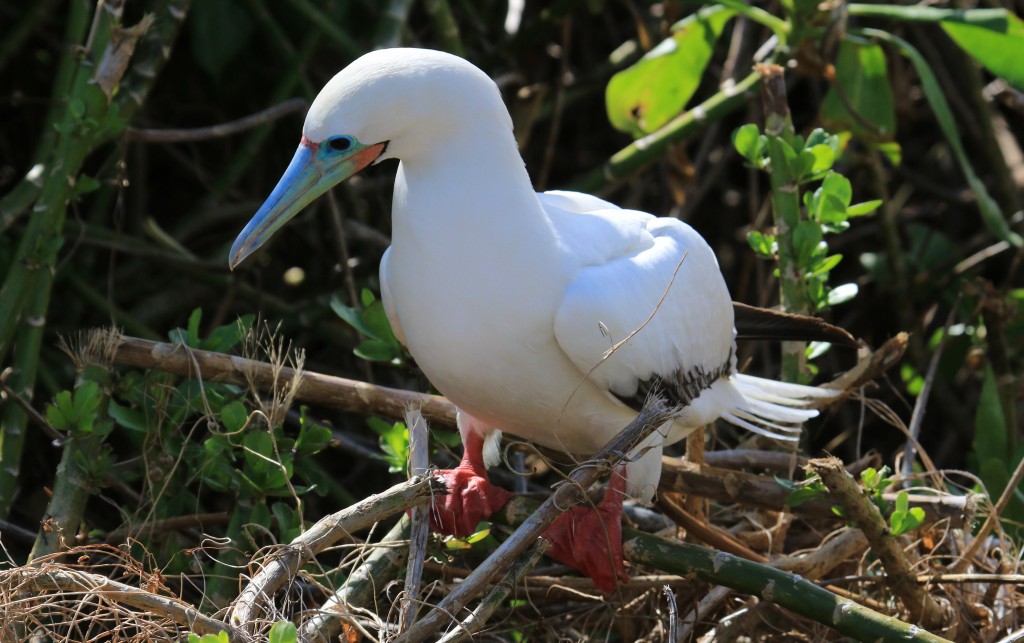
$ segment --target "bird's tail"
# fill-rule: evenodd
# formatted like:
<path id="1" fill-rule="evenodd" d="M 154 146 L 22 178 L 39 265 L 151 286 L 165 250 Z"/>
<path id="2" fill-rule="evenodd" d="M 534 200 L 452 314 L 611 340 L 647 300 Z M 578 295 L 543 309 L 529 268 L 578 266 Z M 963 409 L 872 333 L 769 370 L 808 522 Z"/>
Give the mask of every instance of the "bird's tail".
<path id="1" fill-rule="evenodd" d="M 721 417 L 734 425 L 771 438 L 790 441 L 798 441 L 803 422 L 818 415 L 818 411 L 811 407 L 815 401 L 825 400 L 838 396 L 841 391 L 788 383 L 741 374 L 734 374 L 728 379 L 738 393 L 739 397 Z"/>

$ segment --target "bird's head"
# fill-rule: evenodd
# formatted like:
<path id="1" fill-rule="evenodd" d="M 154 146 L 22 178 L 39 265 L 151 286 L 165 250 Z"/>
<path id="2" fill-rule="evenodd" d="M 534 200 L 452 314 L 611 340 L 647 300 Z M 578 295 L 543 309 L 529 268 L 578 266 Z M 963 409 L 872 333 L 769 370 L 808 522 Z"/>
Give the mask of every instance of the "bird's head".
<path id="1" fill-rule="evenodd" d="M 274 190 L 235 241 L 229 254 L 229 265 L 233 268 L 263 244 L 285 223 L 327 190 L 370 165 L 387 158 L 409 158 L 444 146 L 446 140 L 458 134 L 468 121 L 478 117 L 478 110 L 492 111 L 490 103 L 497 102 L 498 112 L 508 119 L 494 84 L 484 73 L 463 59 L 442 52 L 416 49 L 385 49 L 366 54 L 337 74 L 316 97 L 307 114 L 299 147 Z"/>

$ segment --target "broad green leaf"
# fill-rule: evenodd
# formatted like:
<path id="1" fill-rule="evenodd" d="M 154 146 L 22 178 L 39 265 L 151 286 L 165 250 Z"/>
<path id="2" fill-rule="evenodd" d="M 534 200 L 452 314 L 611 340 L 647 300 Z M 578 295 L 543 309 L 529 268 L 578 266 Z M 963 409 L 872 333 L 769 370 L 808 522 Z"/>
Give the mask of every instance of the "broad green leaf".
<path id="1" fill-rule="evenodd" d="M 293 623 L 286 621 L 280 621 L 273 625 L 268 635 L 269 643 L 295 643 L 297 639 L 297 631 L 296 627 Z"/>
<path id="2" fill-rule="evenodd" d="M 817 144 L 807 148 L 807 152 L 813 155 L 814 161 L 810 171 L 812 176 L 831 169 L 835 162 L 836 158 L 836 149 L 829 145 L 823 144 Z"/>
<path id="3" fill-rule="evenodd" d="M 941 23 L 943 28 L 952 39 L 972 57 L 994 74 L 1003 78 L 1019 90 L 1024 90 L 1024 21 L 1015 15 L 1008 13 L 1006 23 L 989 28 L 961 22 L 945 21 Z"/>
<path id="4" fill-rule="evenodd" d="M 108 414 L 117 424 L 123 428 L 133 431 L 143 433 L 148 432 L 149 428 L 145 413 L 141 410 L 119 404 L 114 400 L 110 400 L 108 404 Z"/>
<path id="5" fill-rule="evenodd" d="M 226 352 L 235 347 L 249 331 L 255 318 L 253 314 L 239 317 L 235 323 L 226 324 L 217 328 L 205 339 L 200 341 L 199 345 L 201 349 L 217 352 Z"/>
<path id="6" fill-rule="evenodd" d="M 826 194 L 834 195 L 841 201 L 844 207 L 849 204 L 852 198 L 852 187 L 850 182 L 844 175 L 834 172 L 832 172 L 825 177 L 822 184 L 822 188 Z"/>
<path id="7" fill-rule="evenodd" d="M 337 294 L 331 298 L 330 305 L 332 310 L 343 320 L 362 334 L 368 336 L 373 336 L 365 324 L 360 313 L 362 311 L 344 304 Z"/>
<path id="8" fill-rule="evenodd" d="M 356 356 L 369 361 L 382 362 L 393 362 L 398 356 L 395 347 L 387 342 L 379 339 L 371 338 L 361 342 L 353 351 Z"/>
<path id="9" fill-rule="evenodd" d="M 331 429 L 311 421 L 307 419 L 305 406 L 303 407 L 300 414 L 300 429 L 295 444 L 296 453 L 303 455 L 311 455 L 319 452 L 329 444 L 333 436 Z"/>
<path id="10" fill-rule="evenodd" d="M 836 66 L 836 87 L 832 87 L 826 95 L 822 107 L 822 121 L 830 131 L 850 130 L 863 139 L 871 141 L 888 141 L 895 135 L 895 114 L 892 92 L 887 72 L 885 53 L 879 45 L 859 43 L 845 38 L 840 45 Z M 871 125 L 866 126 L 864 120 Z"/>
<path id="11" fill-rule="evenodd" d="M 705 69 L 712 56 L 714 46 L 727 21 L 735 15 L 735 11 L 715 5 L 703 9 L 674 25 L 671 37 L 663 41 L 633 65 L 615 74 L 606 87 L 606 108 L 610 122 L 615 128 L 638 137 L 656 130 L 680 113 L 698 88 Z"/>
<path id="12" fill-rule="evenodd" d="M 234 401 L 221 408 L 220 414 L 221 420 L 227 432 L 232 433 L 239 431 L 243 428 L 248 420 L 248 411 L 243 403 L 239 401 Z"/>
<path id="13" fill-rule="evenodd" d="M 798 264 L 807 266 L 818 245 L 822 240 L 822 234 L 820 226 L 816 222 L 804 220 L 799 223 L 793 231 L 793 244 L 797 257 Z"/>

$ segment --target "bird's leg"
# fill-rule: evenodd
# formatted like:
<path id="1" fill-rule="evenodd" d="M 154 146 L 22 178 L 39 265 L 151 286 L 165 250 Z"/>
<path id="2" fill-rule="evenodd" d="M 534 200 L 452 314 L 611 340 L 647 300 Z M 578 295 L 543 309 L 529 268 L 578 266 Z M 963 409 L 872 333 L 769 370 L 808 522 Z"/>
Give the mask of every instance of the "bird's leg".
<path id="1" fill-rule="evenodd" d="M 622 532 L 622 511 L 626 477 L 625 467 L 619 466 L 611 475 L 607 489 L 602 499 L 596 506 L 586 505 L 578 506 L 562 514 L 544 533 L 544 537 L 553 543 L 546 555 L 556 560 L 581 571 L 591 578 L 602 591 L 609 594 L 614 591 L 618 582 L 629 582 L 623 563 Z"/>
<path id="2" fill-rule="evenodd" d="M 488 517 L 501 508 L 512 498 L 513 494 L 489 482 L 483 458 L 484 437 L 476 430 L 463 428 L 460 415 L 460 427 L 464 444 L 464 452 L 460 465 L 454 469 L 437 471 L 448 487 L 449 494 L 434 501 L 430 514 L 431 529 L 439 533 L 461 537 L 471 535 L 480 521 Z"/>

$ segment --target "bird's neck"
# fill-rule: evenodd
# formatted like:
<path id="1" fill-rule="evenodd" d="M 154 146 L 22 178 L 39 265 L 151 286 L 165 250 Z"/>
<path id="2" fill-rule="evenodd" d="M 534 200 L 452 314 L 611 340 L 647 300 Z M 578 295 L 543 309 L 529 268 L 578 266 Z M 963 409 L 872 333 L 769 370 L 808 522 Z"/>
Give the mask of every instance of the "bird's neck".
<path id="1" fill-rule="evenodd" d="M 398 252 L 429 250 L 436 253 L 439 247 L 448 252 L 469 251 L 465 247 L 458 249 L 453 244 L 473 244 L 482 248 L 511 247 L 523 252 L 524 245 L 553 234 L 550 221 L 537 199 L 511 131 L 465 132 L 424 154 L 402 159 L 396 179 L 393 209 L 393 242 Z"/>

